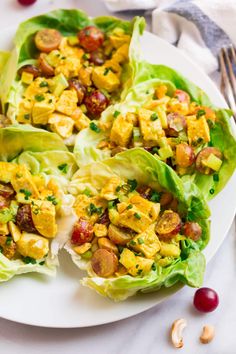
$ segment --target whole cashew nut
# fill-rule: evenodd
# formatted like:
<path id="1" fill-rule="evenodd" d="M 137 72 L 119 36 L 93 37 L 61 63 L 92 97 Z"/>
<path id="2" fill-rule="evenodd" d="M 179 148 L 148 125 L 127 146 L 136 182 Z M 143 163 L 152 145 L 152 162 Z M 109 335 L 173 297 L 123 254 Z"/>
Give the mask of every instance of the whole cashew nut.
<path id="1" fill-rule="evenodd" d="M 206 344 L 210 342 L 211 342 L 214 337 L 215 333 L 215 330 L 213 326 L 211 325 L 205 325 L 203 328 L 202 333 L 200 337 L 200 339 L 201 343 Z"/>
<path id="2" fill-rule="evenodd" d="M 183 346 L 183 340 L 182 333 L 184 329 L 187 325 L 187 321 L 184 319 L 178 319 L 173 322 L 171 330 L 171 339 L 173 344 L 175 348 L 182 348 Z"/>

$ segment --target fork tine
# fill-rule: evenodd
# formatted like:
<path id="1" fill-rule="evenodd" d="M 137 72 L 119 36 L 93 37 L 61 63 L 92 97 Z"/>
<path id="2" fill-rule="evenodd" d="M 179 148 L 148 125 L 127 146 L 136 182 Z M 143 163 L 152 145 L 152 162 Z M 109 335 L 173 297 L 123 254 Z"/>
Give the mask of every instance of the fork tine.
<path id="1" fill-rule="evenodd" d="M 228 105 L 233 112 L 233 116 L 236 123 L 236 79 L 233 71 L 233 67 L 230 58 L 226 49 L 222 48 L 219 54 L 219 59 L 221 75 L 221 84 L 220 88 L 223 95 Z M 232 58 L 236 58 L 235 51 L 231 49 L 232 54 Z"/>

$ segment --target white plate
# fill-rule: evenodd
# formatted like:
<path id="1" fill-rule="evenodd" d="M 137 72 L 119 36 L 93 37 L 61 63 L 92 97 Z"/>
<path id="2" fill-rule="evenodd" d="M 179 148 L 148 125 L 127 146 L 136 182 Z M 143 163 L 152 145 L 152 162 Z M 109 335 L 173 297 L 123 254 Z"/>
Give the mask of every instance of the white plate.
<path id="1" fill-rule="evenodd" d="M 162 302 L 179 289 L 180 285 L 151 294 L 137 296 L 120 303 L 114 303 L 108 299 L 101 297 L 91 290 L 80 286 L 79 281 L 82 274 L 75 266 L 67 254 L 63 251 L 60 257 L 61 266 L 55 279 L 47 278 L 37 274 L 19 276 L 6 283 L 1 284 L 0 297 L 0 316 L 7 319 L 22 323 L 46 327 L 56 327 L 67 328 L 92 326 L 111 322 L 126 318 L 146 310 Z M 194 63 L 175 48 L 152 34 L 146 32 L 142 40 L 142 48 L 146 59 L 153 63 L 168 65 L 179 71 L 205 90 L 215 104 L 219 106 L 225 106 L 225 102 L 215 86 L 207 76 Z M 226 236 L 235 214 L 236 206 L 236 198 L 231 198 L 235 194 L 236 178 L 236 173 L 226 187 L 210 204 L 212 215 L 211 240 L 204 253 L 208 262 L 216 252 Z M 10 28 L 0 33 L 0 49 L 8 49 L 16 28 Z"/>

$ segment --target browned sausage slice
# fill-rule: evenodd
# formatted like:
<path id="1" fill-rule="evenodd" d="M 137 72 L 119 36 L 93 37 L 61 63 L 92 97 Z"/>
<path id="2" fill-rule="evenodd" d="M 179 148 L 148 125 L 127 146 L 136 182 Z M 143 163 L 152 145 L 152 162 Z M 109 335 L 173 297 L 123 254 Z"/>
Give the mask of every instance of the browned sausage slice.
<path id="1" fill-rule="evenodd" d="M 98 249 L 93 255 L 93 256 L 91 260 L 91 264 L 94 271 L 98 276 L 104 277 L 108 277 L 112 275 L 117 271 L 118 267 L 118 259 L 116 255 L 112 252 L 109 251 L 105 249 Z"/>
<path id="2" fill-rule="evenodd" d="M 58 48 L 61 42 L 62 38 L 60 32 L 54 29 L 44 29 L 39 31 L 38 31 L 35 37 L 35 44 L 37 48 L 41 51 L 45 53 L 48 53 Z"/>
<path id="3" fill-rule="evenodd" d="M 181 227 L 181 220 L 179 214 L 171 210 L 165 210 L 158 222 L 156 226 L 156 231 L 160 236 L 168 238 L 171 237 L 173 237 L 180 231 Z"/>
<path id="4" fill-rule="evenodd" d="M 40 75 L 40 71 L 39 70 L 36 66 L 32 65 L 26 65 L 22 67 L 18 70 L 18 74 L 21 75 L 22 75 L 23 72 L 25 72 L 33 75 L 34 78 L 36 78 Z"/>
<path id="5" fill-rule="evenodd" d="M 124 230 L 119 228 L 112 224 L 110 224 L 108 230 L 108 236 L 112 242 L 118 245 L 125 245 L 131 240 L 133 236 L 131 234 Z"/>

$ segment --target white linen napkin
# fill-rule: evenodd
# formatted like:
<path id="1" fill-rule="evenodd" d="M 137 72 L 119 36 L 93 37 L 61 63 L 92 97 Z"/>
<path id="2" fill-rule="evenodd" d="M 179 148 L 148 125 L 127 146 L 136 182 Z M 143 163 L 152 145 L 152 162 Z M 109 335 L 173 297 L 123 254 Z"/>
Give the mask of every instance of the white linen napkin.
<path id="1" fill-rule="evenodd" d="M 217 54 L 222 46 L 226 46 L 233 42 L 236 46 L 236 0 L 103 0 L 110 11 L 120 11 L 138 9 L 148 10 L 153 9 L 152 16 L 152 28 L 153 32 L 162 38 L 175 45 L 183 51 L 200 65 L 203 70 L 208 74 L 212 74 L 217 70 L 218 66 Z"/>

